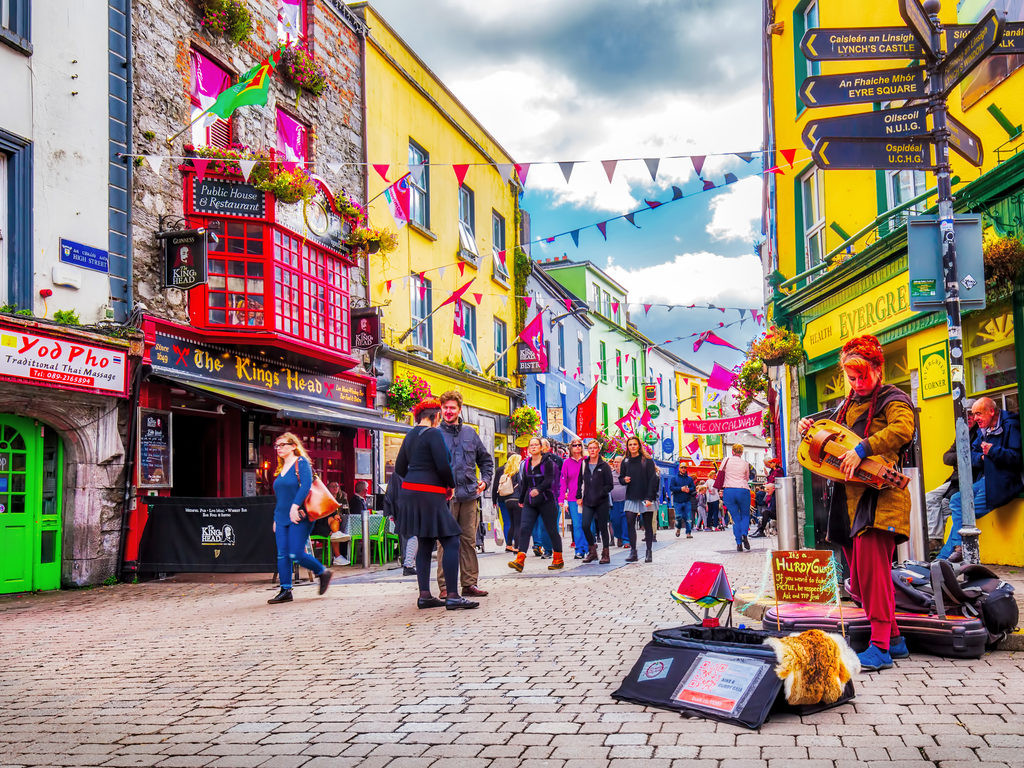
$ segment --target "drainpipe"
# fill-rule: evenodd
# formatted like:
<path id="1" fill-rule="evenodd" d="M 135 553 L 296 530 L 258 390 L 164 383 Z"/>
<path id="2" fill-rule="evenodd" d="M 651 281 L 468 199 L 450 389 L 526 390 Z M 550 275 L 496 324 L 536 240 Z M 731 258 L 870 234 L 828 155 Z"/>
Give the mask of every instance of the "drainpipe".
<path id="1" fill-rule="evenodd" d="M 125 63 L 127 88 L 126 119 L 126 154 L 131 156 L 134 151 L 133 135 L 134 131 L 134 112 L 133 107 L 134 89 L 133 38 L 132 40 L 133 16 L 132 11 L 134 0 L 129 0 L 125 5 L 126 31 L 126 59 Z M 133 307 L 133 212 L 134 162 L 126 157 L 128 170 L 127 181 L 127 202 L 126 261 L 125 319 L 131 316 Z"/>

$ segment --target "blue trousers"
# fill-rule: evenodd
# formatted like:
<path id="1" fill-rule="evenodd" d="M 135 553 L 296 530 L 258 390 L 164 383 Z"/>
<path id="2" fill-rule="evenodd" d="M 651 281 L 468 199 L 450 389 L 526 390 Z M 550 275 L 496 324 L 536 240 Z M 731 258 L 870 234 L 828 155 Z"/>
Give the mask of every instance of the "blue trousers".
<path id="1" fill-rule="evenodd" d="M 512 545 L 515 536 L 517 532 L 513 532 L 512 520 L 504 500 L 500 496 L 496 502 L 501 514 L 503 533 L 503 538 L 507 545 Z"/>
<path id="2" fill-rule="evenodd" d="M 567 503 L 573 527 L 573 538 L 575 553 L 581 555 L 586 555 L 588 551 L 588 546 L 582 523 L 582 511 L 576 501 L 568 501 Z"/>
<path id="3" fill-rule="evenodd" d="M 610 519 L 613 533 L 615 538 L 622 541 L 626 541 L 629 539 L 628 530 L 624 508 L 624 501 L 612 501 L 610 509 Z"/>
<path id="4" fill-rule="evenodd" d="M 692 533 L 692 517 L 691 515 L 692 501 L 680 501 L 674 502 L 675 514 L 675 526 L 678 530 L 684 527 L 688 535 Z"/>
<path id="5" fill-rule="evenodd" d="M 551 540 L 541 518 L 538 516 L 532 531 L 532 536 L 534 545 L 540 547 L 543 552 L 552 553 L 552 545 Z"/>
<path id="6" fill-rule="evenodd" d="M 326 570 L 325 566 L 312 556 L 306 553 L 306 545 L 314 522 L 305 520 L 293 524 L 289 519 L 286 523 L 276 522 L 275 536 L 277 552 L 277 565 L 281 589 L 292 589 L 292 583 L 293 563 L 295 562 L 319 575 Z"/>
<path id="7" fill-rule="evenodd" d="M 742 538 L 747 535 L 750 524 L 750 510 L 751 494 L 749 489 L 725 488 L 723 492 L 723 500 L 733 519 L 733 529 L 734 537 L 738 546 L 742 545 Z"/>
<path id="8" fill-rule="evenodd" d="M 937 559 L 947 559 L 953 553 L 955 546 L 962 544 L 962 538 L 959 531 L 963 524 L 962 498 L 960 492 L 956 492 L 951 497 L 949 503 L 952 524 L 949 537 L 937 556 Z M 990 512 L 987 502 L 984 477 L 973 483 L 975 518 L 979 519 L 986 515 Z"/>

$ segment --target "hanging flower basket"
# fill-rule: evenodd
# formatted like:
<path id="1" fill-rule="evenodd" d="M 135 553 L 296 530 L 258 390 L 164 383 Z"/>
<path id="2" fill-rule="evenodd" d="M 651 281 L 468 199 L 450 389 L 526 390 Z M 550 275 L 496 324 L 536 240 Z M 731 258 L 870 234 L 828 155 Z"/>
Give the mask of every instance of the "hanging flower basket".
<path id="1" fill-rule="evenodd" d="M 799 336 L 791 331 L 773 325 L 760 337 L 752 342 L 748 352 L 748 359 L 757 358 L 768 365 L 798 365 L 803 359 L 803 352 Z"/>
<path id="2" fill-rule="evenodd" d="M 1009 294 L 1019 279 L 1024 265 L 1024 243 L 1016 236 L 1007 236 L 1001 237 L 986 233 L 983 246 L 983 256 L 986 286 L 986 296 L 992 300 L 997 300 Z"/>
<path id="3" fill-rule="evenodd" d="M 541 416 L 538 410 L 530 406 L 523 406 L 514 410 L 509 419 L 509 424 L 511 428 L 516 434 L 521 436 L 528 435 L 532 436 L 536 434 L 541 422 Z"/>
<path id="4" fill-rule="evenodd" d="M 353 228 L 346 241 L 350 248 L 368 253 L 380 253 L 385 256 L 395 250 L 398 245 L 397 232 L 387 227 L 378 229 L 373 227 L 364 226 Z"/>
<path id="5" fill-rule="evenodd" d="M 429 384 L 424 380 L 412 374 L 397 374 L 392 383 L 385 391 L 385 408 L 394 415 L 397 420 L 403 421 L 414 406 L 423 400 L 432 396 Z"/>
<path id="6" fill-rule="evenodd" d="M 287 47 L 283 52 L 278 67 L 278 72 L 286 79 L 308 92 L 316 96 L 320 96 L 327 86 L 327 73 L 325 69 L 308 49 L 304 45 Z"/>
<path id="7" fill-rule="evenodd" d="M 202 29 L 212 34 L 226 38 L 236 45 L 240 44 L 249 38 L 253 31 L 253 25 L 250 13 L 244 0 L 195 0 L 198 9 L 202 16 L 200 23 Z"/>

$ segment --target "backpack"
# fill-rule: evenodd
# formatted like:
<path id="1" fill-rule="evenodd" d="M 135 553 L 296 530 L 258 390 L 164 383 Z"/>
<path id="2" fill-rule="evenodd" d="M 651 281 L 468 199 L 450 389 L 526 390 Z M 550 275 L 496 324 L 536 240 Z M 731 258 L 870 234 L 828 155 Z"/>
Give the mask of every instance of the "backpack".
<path id="1" fill-rule="evenodd" d="M 959 568 L 945 560 L 937 560 L 931 563 L 907 561 L 892 568 L 896 608 L 905 612 L 935 614 L 944 618 L 947 613 L 980 618 L 984 624 L 989 635 L 988 647 L 994 647 L 1017 627 L 1019 611 L 1014 595 L 1014 588 L 989 569 L 981 565 L 967 565 Z"/>
<path id="2" fill-rule="evenodd" d="M 512 476 L 508 474 L 502 474 L 498 483 L 498 494 L 501 496 L 511 496 L 514 492 L 514 486 Z"/>

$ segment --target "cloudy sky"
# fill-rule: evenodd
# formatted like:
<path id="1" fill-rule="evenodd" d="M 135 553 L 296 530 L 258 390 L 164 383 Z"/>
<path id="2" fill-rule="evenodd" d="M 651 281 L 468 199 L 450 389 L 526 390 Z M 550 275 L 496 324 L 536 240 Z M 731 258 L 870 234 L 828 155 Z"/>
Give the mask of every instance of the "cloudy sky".
<path id="1" fill-rule="evenodd" d="M 751 321 L 739 326 L 739 311 L 655 307 L 646 318 L 640 303 L 705 304 L 727 307 L 761 308 L 761 270 L 752 246 L 759 236 L 761 162 L 758 155 L 750 164 L 732 154 L 759 150 L 761 142 L 760 4 L 752 0 L 373 0 L 373 5 L 518 162 L 551 163 L 531 167 L 522 206 L 531 212 L 534 239 L 581 228 L 578 248 L 568 235 L 532 249 L 534 259 L 563 255 L 595 262 L 629 290 L 634 322 L 656 342 L 711 328 L 742 349 L 755 330 Z M 704 347 L 696 357 L 689 338 L 667 348 L 709 369 L 713 359 L 730 366 L 741 357 L 721 347 Z M 645 207 L 644 199 L 672 200 L 672 186 L 679 186 L 686 198 L 636 216 L 637 229 L 622 219 L 609 222 L 606 243 L 594 224 Z M 706 193 L 695 173 L 690 155 L 707 155 L 702 178 L 721 186 L 728 171 L 740 181 Z M 621 159 L 611 184 L 600 160 Z M 576 161 L 568 184 L 556 162 Z M 654 181 L 643 158 L 661 158 Z"/>

